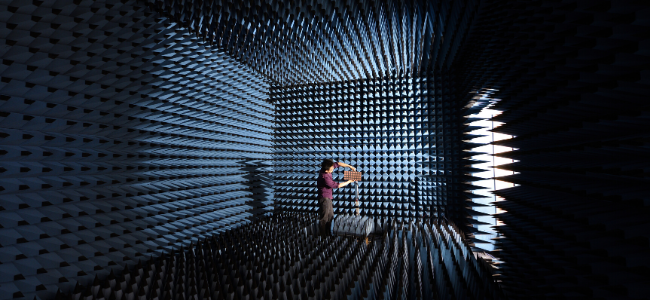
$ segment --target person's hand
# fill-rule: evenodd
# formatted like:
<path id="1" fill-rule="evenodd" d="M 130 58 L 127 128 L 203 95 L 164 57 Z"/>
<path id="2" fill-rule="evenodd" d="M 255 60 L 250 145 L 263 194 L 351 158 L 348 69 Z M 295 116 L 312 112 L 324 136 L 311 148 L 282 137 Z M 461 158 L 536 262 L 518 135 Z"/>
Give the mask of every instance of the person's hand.
<path id="1" fill-rule="evenodd" d="M 356 171 L 356 168 L 351 166 L 350 165 L 350 169 L 353 171 Z"/>

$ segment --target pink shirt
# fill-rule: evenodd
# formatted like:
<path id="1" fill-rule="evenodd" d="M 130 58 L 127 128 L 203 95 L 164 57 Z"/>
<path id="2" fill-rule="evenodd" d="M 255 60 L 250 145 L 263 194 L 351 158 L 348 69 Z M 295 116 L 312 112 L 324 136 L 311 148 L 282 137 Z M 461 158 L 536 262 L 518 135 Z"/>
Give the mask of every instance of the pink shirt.
<path id="1" fill-rule="evenodd" d="M 340 187 L 337 182 L 333 181 L 332 174 L 321 171 L 320 170 L 317 182 L 318 194 L 318 198 L 326 198 L 333 199 L 333 189 Z M 338 163 L 335 161 L 334 166 L 335 169 L 339 167 Z"/>

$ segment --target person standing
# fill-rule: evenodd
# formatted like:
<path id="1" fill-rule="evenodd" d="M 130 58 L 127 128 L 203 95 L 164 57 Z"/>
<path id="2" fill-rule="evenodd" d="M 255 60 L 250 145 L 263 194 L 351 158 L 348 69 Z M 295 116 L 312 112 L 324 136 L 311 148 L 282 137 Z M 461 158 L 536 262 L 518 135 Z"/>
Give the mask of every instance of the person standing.
<path id="1" fill-rule="evenodd" d="M 330 159 L 325 159 L 322 163 L 317 182 L 318 193 L 320 232 L 322 236 L 329 236 L 330 234 L 329 230 L 331 222 L 333 218 L 333 209 L 332 205 L 333 193 L 333 189 L 343 187 L 353 182 L 352 179 L 342 183 L 338 183 L 333 180 L 332 175 L 333 170 L 339 167 L 347 167 L 356 172 L 356 168 L 344 163 L 334 161 Z"/>

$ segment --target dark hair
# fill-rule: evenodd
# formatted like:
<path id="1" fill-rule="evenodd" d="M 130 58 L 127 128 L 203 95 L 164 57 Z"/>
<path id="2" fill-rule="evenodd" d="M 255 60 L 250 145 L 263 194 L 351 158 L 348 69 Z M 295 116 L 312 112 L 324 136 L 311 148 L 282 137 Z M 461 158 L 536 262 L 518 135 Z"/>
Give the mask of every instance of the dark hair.
<path id="1" fill-rule="evenodd" d="M 334 161 L 331 159 L 324 159 L 322 163 L 321 164 L 321 172 L 326 172 L 324 171 L 330 170 L 328 169 L 334 165 Z"/>

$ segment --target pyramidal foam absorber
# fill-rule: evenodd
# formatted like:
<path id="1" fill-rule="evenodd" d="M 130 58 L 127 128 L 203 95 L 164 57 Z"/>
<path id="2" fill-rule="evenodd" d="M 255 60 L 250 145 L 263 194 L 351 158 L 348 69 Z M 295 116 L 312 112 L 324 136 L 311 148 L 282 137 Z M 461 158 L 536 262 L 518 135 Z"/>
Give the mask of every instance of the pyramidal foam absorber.
<path id="1" fill-rule="evenodd" d="M 272 197 L 270 166 L 274 116 L 268 93 L 269 85 L 258 75 L 225 54 L 204 43 L 193 34 L 135 1 L 3 1 L 0 5 L 0 226 L 0 299 L 51 299 L 59 288 L 69 291 L 78 283 L 89 284 L 98 276 L 103 279 L 114 269 L 122 269 L 233 226 L 238 226 L 270 212 Z"/>

